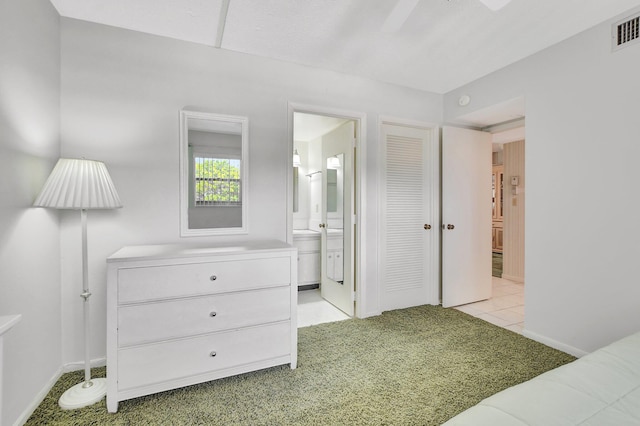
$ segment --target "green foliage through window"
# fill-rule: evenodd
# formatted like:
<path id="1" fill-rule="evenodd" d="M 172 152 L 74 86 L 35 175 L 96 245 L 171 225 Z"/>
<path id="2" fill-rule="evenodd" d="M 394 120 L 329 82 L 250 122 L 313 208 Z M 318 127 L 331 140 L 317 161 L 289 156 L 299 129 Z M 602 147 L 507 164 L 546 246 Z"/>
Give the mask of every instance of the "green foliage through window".
<path id="1" fill-rule="evenodd" d="M 194 160 L 195 162 L 195 203 L 197 206 L 220 205 L 241 205 L 240 159 L 230 159 L 196 156 Z"/>

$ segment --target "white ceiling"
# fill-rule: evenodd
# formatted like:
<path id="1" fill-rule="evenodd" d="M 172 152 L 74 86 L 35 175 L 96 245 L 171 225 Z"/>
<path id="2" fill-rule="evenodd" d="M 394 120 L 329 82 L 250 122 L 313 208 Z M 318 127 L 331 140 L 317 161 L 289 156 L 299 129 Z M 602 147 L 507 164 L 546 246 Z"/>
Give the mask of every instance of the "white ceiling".
<path id="1" fill-rule="evenodd" d="M 445 93 L 545 48 L 639 5 L 640 0 L 514 0 L 498 11 L 491 11 L 478 0 L 51 0 L 61 15 L 154 34 L 215 46 L 218 32 L 222 35 L 220 48 L 358 75 L 373 79 L 438 93 Z M 224 20 L 226 5 L 229 10 Z"/>

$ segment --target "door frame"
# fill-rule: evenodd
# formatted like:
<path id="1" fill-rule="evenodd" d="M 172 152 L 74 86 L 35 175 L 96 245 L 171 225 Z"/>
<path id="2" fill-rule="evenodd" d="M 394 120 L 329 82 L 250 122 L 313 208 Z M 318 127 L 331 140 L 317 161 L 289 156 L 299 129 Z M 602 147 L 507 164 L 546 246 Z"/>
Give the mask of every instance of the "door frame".
<path id="1" fill-rule="evenodd" d="M 293 244 L 293 168 L 291 164 L 294 143 L 293 136 L 293 121 L 294 113 L 304 113 L 341 118 L 354 121 L 357 135 L 355 166 L 353 181 L 356 190 L 355 203 L 356 213 L 351 223 L 355 222 L 355 239 L 353 243 L 353 285 L 355 289 L 355 303 L 354 316 L 358 318 L 366 317 L 366 307 L 364 302 L 367 298 L 366 275 L 366 252 L 361 248 L 367 248 L 365 231 L 366 227 L 366 201 L 366 169 L 366 127 L 366 113 L 321 106 L 288 102 L 287 109 L 288 152 L 287 164 L 287 243 Z"/>
<path id="2" fill-rule="evenodd" d="M 382 125 L 389 125 L 409 127 L 427 130 L 432 140 L 430 156 L 435 160 L 431 166 L 431 174 L 430 178 L 431 186 L 430 214 L 432 218 L 431 229 L 433 236 L 430 249 L 433 254 L 429 260 L 429 270 L 433 272 L 428 278 L 427 298 L 426 303 L 432 305 L 439 305 L 441 301 L 441 235 L 440 231 L 441 223 L 440 174 L 441 160 L 440 156 L 441 136 L 440 126 L 434 123 L 420 121 L 388 116 L 378 116 L 378 140 L 379 144 L 378 163 L 377 170 L 384 170 L 386 156 L 385 149 L 386 145 L 382 136 Z M 386 259 L 382 258 L 380 250 L 378 253 L 378 266 L 377 270 L 379 289 L 377 302 L 379 312 L 382 305 L 379 299 L 382 294 L 382 286 L 383 272 L 386 267 Z M 384 193 L 386 189 L 386 184 L 381 177 L 378 186 L 378 218 L 382 218 L 383 200 L 387 199 Z M 378 226 L 378 247 L 382 247 L 384 234 L 379 221 Z"/>

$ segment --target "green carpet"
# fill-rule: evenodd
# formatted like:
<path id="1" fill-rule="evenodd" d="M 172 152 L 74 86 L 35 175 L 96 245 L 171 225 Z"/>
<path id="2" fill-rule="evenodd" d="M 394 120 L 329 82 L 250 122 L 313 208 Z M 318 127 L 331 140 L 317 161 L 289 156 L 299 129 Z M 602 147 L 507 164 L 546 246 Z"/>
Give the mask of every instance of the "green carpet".
<path id="1" fill-rule="evenodd" d="M 62 411 L 57 406 L 57 399 L 66 388 L 82 380 L 82 372 L 69 373 L 62 377 L 29 420 L 26 425 L 320 425 L 438 425 L 484 398 L 512 385 L 525 381 L 548 370 L 572 361 L 573 357 L 453 309 L 429 306 L 386 312 L 378 317 L 350 320 L 299 329 L 299 365 L 295 371 L 283 366 L 121 402 L 117 414 L 107 414 L 105 400 L 92 406 L 73 411 Z M 96 368 L 96 376 L 104 376 L 105 371 Z"/>
<path id="2" fill-rule="evenodd" d="M 492 254 L 492 276 L 501 278 L 502 277 L 503 267 L 503 254 L 494 252 Z"/>

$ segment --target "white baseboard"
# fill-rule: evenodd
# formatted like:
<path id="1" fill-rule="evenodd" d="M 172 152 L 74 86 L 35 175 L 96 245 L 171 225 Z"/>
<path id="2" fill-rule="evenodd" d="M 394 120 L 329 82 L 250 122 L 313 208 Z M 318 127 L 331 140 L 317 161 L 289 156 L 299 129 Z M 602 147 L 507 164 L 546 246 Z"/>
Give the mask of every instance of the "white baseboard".
<path id="1" fill-rule="evenodd" d="M 74 371 L 83 370 L 84 368 L 84 362 L 75 362 L 71 363 L 68 363 L 60 367 L 54 375 L 49 380 L 42 389 L 36 396 L 32 402 L 18 418 L 13 426 L 23 426 L 35 411 L 45 398 L 59 379 L 61 378 L 63 374 Z M 90 365 L 93 367 L 101 367 L 106 365 L 106 357 L 91 360 Z"/>
<path id="2" fill-rule="evenodd" d="M 569 354 L 579 358 L 589 353 L 582 350 L 563 343 L 547 337 L 525 329 L 522 331 L 522 335 L 533 340 Z"/>
<path id="3" fill-rule="evenodd" d="M 63 368 L 64 373 L 81 370 L 85 369 L 84 368 L 84 361 L 74 362 L 65 364 L 62 368 Z M 91 368 L 102 367 L 106 365 L 106 357 L 90 360 L 90 364 Z"/>
<path id="4" fill-rule="evenodd" d="M 60 367 L 56 372 L 49 380 L 37 395 L 31 403 L 24 411 L 16 420 L 13 426 L 20 426 L 24 425 L 44 399 L 56 383 L 64 373 L 63 371 L 63 367 Z"/>
<path id="5" fill-rule="evenodd" d="M 523 277 L 507 275 L 506 274 L 502 274 L 501 278 L 519 283 L 523 283 L 524 282 L 524 278 Z"/>
<path id="6" fill-rule="evenodd" d="M 374 311 L 371 311 L 363 313 L 361 313 L 361 316 L 357 317 L 362 319 L 365 318 L 366 318 L 378 316 L 382 314 L 382 312 L 378 310 Z"/>

